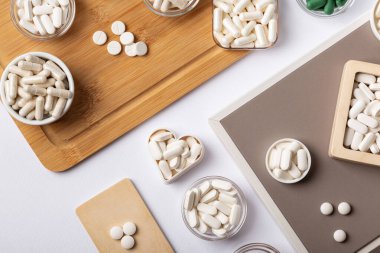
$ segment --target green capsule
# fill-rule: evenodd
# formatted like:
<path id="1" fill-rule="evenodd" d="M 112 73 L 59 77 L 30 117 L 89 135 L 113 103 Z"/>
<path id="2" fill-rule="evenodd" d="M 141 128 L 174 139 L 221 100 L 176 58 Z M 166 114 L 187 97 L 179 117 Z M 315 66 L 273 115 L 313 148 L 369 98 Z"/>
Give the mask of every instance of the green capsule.
<path id="1" fill-rule="evenodd" d="M 327 1 L 328 0 L 311 0 L 307 1 L 307 8 L 310 10 L 316 10 L 320 8 L 322 8 L 326 5 Z"/>
<path id="2" fill-rule="evenodd" d="M 347 1 L 348 0 L 336 0 L 336 5 L 340 7 L 345 5 Z"/>
<path id="3" fill-rule="evenodd" d="M 326 5 L 324 7 L 324 12 L 326 15 L 330 15 L 334 12 L 335 6 L 336 1 L 334 0 L 328 0 Z"/>

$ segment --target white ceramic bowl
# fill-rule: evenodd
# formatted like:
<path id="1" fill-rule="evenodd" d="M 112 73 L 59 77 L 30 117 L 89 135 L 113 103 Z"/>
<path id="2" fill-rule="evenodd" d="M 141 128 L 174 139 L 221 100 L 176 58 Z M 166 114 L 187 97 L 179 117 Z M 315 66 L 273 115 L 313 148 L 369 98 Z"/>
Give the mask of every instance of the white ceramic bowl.
<path id="1" fill-rule="evenodd" d="M 58 58 L 48 53 L 40 52 L 30 52 L 19 56 L 11 61 L 7 66 L 2 74 L 0 82 L 0 94 L 2 102 L 9 114 L 15 119 L 25 124 L 32 125 L 47 125 L 57 121 L 64 116 L 71 106 L 74 98 L 74 81 L 71 73 L 66 65 Z M 59 118 L 48 117 L 40 121 L 36 120 L 29 120 L 25 118 L 20 116 L 6 101 L 5 92 L 5 82 L 9 73 L 9 66 L 18 64 L 17 63 L 21 60 L 25 58 L 25 56 L 30 54 L 45 59 L 50 60 L 57 64 L 65 73 L 67 76 L 68 83 L 69 85 L 69 89 L 73 94 L 72 98 L 68 99 L 66 105 L 62 114 Z"/>
<path id="2" fill-rule="evenodd" d="M 277 141 L 271 145 L 266 154 L 265 162 L 266 168 L 269 174 L 276 180 L 282 183 L 289 184 L 297 183 L 298 182 L 305 178 L 308 173 L 309 173 L 311 166 L 311 156 L 309 151 L 307 147 L 301 142 L 295 139 L 289 138 L 285 138 Z M 294 142 L 292 141 L 298 142 L 302 148 L 306 151 L 308 160 L 308 166 L 307 170 L 302 173 L 301 177 L 295 179 L 289 180 L 285 180 L 275 177 L 275 176 L 269 166 L 270 153 L 272 149 L 273 149 L 278 145 L 282 143 L 290 142 Z"/>
<path id="3" fill-rule="evenodd" d="M 377 28 L 377 23 L 379 19 L 375 17 L 375 13 L 376 9 L 380 3 L 380 1 L 376 1 L 376 3 L 373 8 L 371 12 L 370 23 L 372 31 L 375 36 L 379 41 L 380 39 L 380 34 L 378 26 Z"/>

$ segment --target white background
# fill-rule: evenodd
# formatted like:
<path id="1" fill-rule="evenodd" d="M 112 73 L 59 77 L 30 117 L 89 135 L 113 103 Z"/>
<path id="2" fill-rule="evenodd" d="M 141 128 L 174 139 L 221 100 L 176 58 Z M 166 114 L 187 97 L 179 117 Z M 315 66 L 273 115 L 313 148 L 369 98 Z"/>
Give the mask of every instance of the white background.
<path id="1" fill-rule="evenodd" d="M 132 179 L 141 195 L 173 247 L 178 252 L 232 252 L 242 245 L 252 242 L 263 242 L 271 244 L 283 252 L 293 252 L 292 248 L 269 214 L 208 125 L 209 118 L 277 72 L 283 69 L 351 23 L 373 6 L 374 0 L 359 0 L 345 13 L 335 18 L 321 19 L 310 16 L 301 10 L 295 0 L 281 1 L 280 9 L 280 39 L 273 49 L 254 52 L 207 82 L 194 91 L 77 166 L 64 173 L 52 173 L 43 167 L 3 107 L 0 107 L 0 252 L 72 252 L 98 252 L 75 213 L 75 209 L 88 199 L 126 177 Z M 233 238 L 225 241 L 209 242 L 199 239 L 189 232 L 183 223 L 180 210 L 180 205 L 185 189 L 198 178 L 211 175 L 221 175 L 231 179 L 241 186 L 248 200 L 248 217 L 242 230 Z M 204 143 L 207 150 L 205 158 L 200 165 L 171 185 L 164 185 L 148 153 L 145 141 L 152 130 L 161 127 L 166 127 L 174 130 L 177 135 L 191 134 L 199 137 Z"/>

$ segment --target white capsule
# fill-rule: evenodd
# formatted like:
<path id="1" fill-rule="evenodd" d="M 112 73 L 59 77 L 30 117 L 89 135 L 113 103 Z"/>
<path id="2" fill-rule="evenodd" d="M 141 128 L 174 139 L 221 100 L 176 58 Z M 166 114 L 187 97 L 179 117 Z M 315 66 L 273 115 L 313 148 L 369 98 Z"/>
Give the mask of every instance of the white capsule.
<path id="1" fill-rule="evenodd" d="M 256 22 L 254 21 L 249 21 L 243 28 L 241 31 L 241 33 L 243 36 L 247 36 L 251 34 L 251 33 L 255 27 L 256 26 Z"/>
<path id="2" fill-rule="evenodd" d="M 241 13 L 246 6 L 250 3 L 250 0 L 239 0 L 238 2 L 233 9 L 233 12 L 236 13 Z"/>
<path id="3" fill-rule="evenodd" d="M 69 4 L 69 0 L 57 0 L 60 6 L 68 6 Z"/>
<path id="4" fill-rule="evenodd" d="M 357 101 L 350 110 L 349 113 L 349 117 L 355 119 L 364 109 L 366 105 L 364 101 L 362 100 L 357 100 Z"/>
<path id="5" fill-rule="evenodd" d="M 52 20 L 51 19 L 48 15 L 47 16 L 46 14 L 41 16 L 41 21 L 43 25 L 43 26 L 48 34 L 52 34 L 51 35 L 55 33 L 56 29 L 53 24 Z"/>
<path id="6" fill-rule="evenodd" d="M 349 127 L 362 134 L 366 134 L 368 131 L 368 127 L 357 120 L 353 119 L 349 119 L 347 124 L 348 126 Z"/>
<path id="7" fill-rule="evenodd" d="M 241 30 L 244 26 L 243 22 L 246 23 L 243 21 L 241 21 L 238 16 L 233 16 L 232 19 L 233 22 L 238 29 Z"/>
<path id="8" fill-rule="evenodd" d="M 30 120 L 34 120 L 35 118 L 35 110 L 32 110 L 31 112 L 27 114 L 26 119 Z"/>
<path id="9" fill-rule="evenodd" d="M 354 150 L 359 150 L 359 146 L 362 141 L 364 137 L 364 135 L 358 132 L 355 132 L 353 138 L 351 145 L 351 149 Z"/>
<path id="10" fill-rule="evenodd" d="M 193 210 L 194 205 L 195 195 L 194 191 L 188 191 L 185 196 L 184 205 L 184 209 L 190 211 L 192 208 Z"/>
<path id="11" fill-rule="evenodd" d="M 370 99 L 366 96 L 362 90 L 358 88 L 354 89 L 354 90 L 353 94 L 356 99 L 361 100 L 367 104 L 370 103 Z"/>
<path id="12" fill-rule="evenodd" d="M 377 144 L 372 144 L 370 147 L 370 151 L 374 154 L 378 154 L 380 151 L 380 150 Z"/>
<path id="13" fill-rule="evenodd" d="M 170 9 L 171 3 L 169 0 L 163 0 L 162 4 L 160 8 L 160 9 L 162 12 L 166 12 Z"/>
<path id="14" fill-rule="evenodd" d="M 46 76 L 38 75 L 33 75 L 35 76 L 30 76 L 24 77 L 20 79 L 20 83 L 23 85 L 38 84 L 46 83 L 47 81 L 47 80 Z"/>
<path id="15" fill-rule="evenodd" d="M 61 8 L 59 7 L 55 7 L 53 10 L 52 18 L 53 24 L 55 28 L 60 28 L 62 25 L 62 20 L 63 12 Z"/>
<path id="16" fill-rule="evenodd" d="M 12 73 L 12 74 L 9 75 L 8 93 L 7 95 L 12 99 L 16 99 L 17 95 L 18 80 L 18 76 L 17 75 Z"/>
<path id="17" fill-rule="evenodd" d="M 277 21 L 276 19 L 272 19 L 269 21 L 268 30 L 268 41 L 272 43 L 274 43 L 276 41 L 277 37 Z"/>
<path id="18" fill-rule="evenodd" d="M 22 87 L 18 87 L 17 90 L 17 95 L 26 100 L 28 100 L 32 99 L 32 94 L 26 92 Z"/>
<path id="19" fill-rule="evenodd" d="M 374 94 L 368 87 L 368 86 L 363 83 L 359 83 L 358 88 L 359 86 L 359 88 L 370 101 L 374 100 L 375 99 L 375 95 Z"/>
<path id="20" fill-rule="evenodd" d="M 221 190 L 230 191 L 232 188 L 232 184 L 230 182 L 218 179 L 213 179 L 215 180 L 212 180 L 211 184 L 213 188 Z"/>
<path id="21" fill-rule="evenodd" d="M 359 82 L 359 83 L 372 84 L 376 82 L 376 77 L 372 75 L 363 73 L 357 73 L 355 77 L 355 81 Z"/>
<path id="22" fill-rule="evenodd" d="M 292 177 L 285 171 L 284 171 L 279 168 L 275 168 L 273 171 L 273 176 L 274 174 L 275 178 L 282 180 L 292 180 Z"/>
<path id="23" fill-rule="evenodd" d="M 189 225 L 194 228 L 198 226 L 199 224 L 199 220 L 197 212 L 195 208 L 191 209 L 193 210 L 187 212 L 187 217 Z"/>
<path id="24" fill-rule="evenodd" d="M 237 199 L 234 197 L 229 195 L 222 192 L 220 194 L 219 192 L 218 200 L 224 203 L 231 204 L 229 205 L 235 204 L 237 203 Z"/>
<path id="25" fill-rule="evenodd" d="M 220 201 L 215 201 L 213 204 L 218 210 L 224 214 L 229 216 L 231 212 L 231 207 L 227 205 Z"/>
<path id="26" fill-rule="evenodd" d="M 20 109 L 19 114 L 20 116 L 24 117 L 28 115 L 32 110 L 34 110 L 36 103 L 35 99 L 29 101 Z"/>
<path id="27" fill-rule="evenodd" d="M 63 98 L 67 99 L 72 98 L 72 92 L 68 90 L 64 89 L 61 89 L 50 87 L 48 88 L 47 89 L 47 94 L 51 95 L 51 96 Z"/>
<path id="28" fill-rule="evenodd" d="M 230 224 L 234 226 L 238 225 L 239 222 L 241 218 L 242 212 L 241 206 L 237 204 L 234 204 L 231 209 L 231 215 L 230 213 L 229 220 Z"/>
<path id="29" fill-rule="evenodd" d="M 242 46 L 252 42 L 256 40 L 256 36 L 255 34 L 251 34 L 251 35 L 238 38 L 234 40 L 234 44 L 238 46 Z"/>
<path id="30" fill-rule="evenodd" d="M 249 21 L 258 20 L 262 19 L 263 15 L 261 12 L 255 11 L 253 12 L 243 12 L 239 14 L 239 16 L 240 20 L 245 21 Z"/>
<path id="31" fill-rule="evenodd" d="M 217 7 L 223 10 L 223 12 L 228 13 L 232 12 L 233 7 L 231 7 L 233 6 L 219 0 L 213 0 L 213 4 Z"/>
<path id="32" fill-rule="evenodd" d="M 193 163 L 198 159 L 199 159 L 200 156 L 202 151 L 202 146 L 199 144 L 193 144 L 195 145 L 191 146 L 190 151 L 191 154 L 189 158 L 188 157 L 188 161 L 191 163 Z M 183 149 L 182 152 L 180 153 L 183 153 Z"/>
<path id="33" fill-rule="evenodd" d="M 197 231 L 202 234 L 203 234 L 207 233 L 208 229 L 208 227 L 200 218 L 199 220 L 199 224 L 197 228 Z"/>
<path id="34" fill-rule="evenodd" d="M 356 131 L 351 128 L 347 127 L 345 133 L 344 142 L 344 146 L 348 147 L 351 146 L 355 132 Z"/>
<path id="35" fill-rule="evenodd" d="M 55 80 L 54 78 L 50 78 L 44 83 L 38 84 L 34 84 L 32 85 L 38 87 L 43 88 L 47 88 L 53 86 L 55 84 Z"/>
<path id="36" fill-rule="evenodd" d="M 255 27 L 255 31 L 257 38 L 257 42 L 261 45 L 267 45 L 268 43 L 267 37 L 266 37 L 264 29 L 262 25 L 261 24 L 257 24 Z"/>
<path id="37" fill-rule="evenodd" d="M 50 95 L 47 95 L 46 97 L 46 101 L 44 107 L 45 110 L 47 111 L 51 111 L 53 109 L 54 97 Z"/>
<path id="38" fill-rule="evenodd" d="M 291 162 L 292 154 L 290 150 L 286 149 L 282 151 L 281 157 L 280 168 L 283 170 L 288 170 L 291 166 Z"/>
<path id="39" fill-rule="evenodd" d="M 54 108 L 52 113 L 52 117 L 57 118 L 61 117 L 62 114 L 66 105 L 67 99 L 63 98 L 59 98 L 57 101 L 57 102 Z"/>
<path id="40" fill-rule="evenodd" d="M 232 21 L 231 18 L 227 17 L 226 16 L 223 20 L 223 25 L 233 37 L 238 38 L 240 35 L 241 34 L 239 30 Z"/>
<path id="41" fill-rule="evenodd" d="M 298 143 L 300 142 L 294 141 L 291 142 L 291 143 L 287 145 L 286 149 L 291 151 L 294 154 L 298 153 L 297 152 L 301 147 L 302 146 Z"/>
<path id="42" fill-rule="evenodd" d="M 25 59 L 26 61 L 42 65 L 46 62 L 44 60 L 36 56 L 29 54 L 25 56 Z"/>
<path id="43" fill-rule="evenodd" d="M 163 0 L 154 0 L 153 4 L 153 8 L 156 9 L 160 9 L 162 4 Z"/>
<path id="44" fill-rule="evenodd" d="M 350 107 L 351 105 L 351 107 L 355 105 L 355 104 L 358 100 L 356 98 L 352 98 L 354 99 L 351 99 Z"/>
<path id="45" fill-rule="evenodd" d="M 48 70 L 50 71 L 52 76 L 57 80 L 64 80 L 66 77 L 66 75 L 64 71 L 53 62 L 51 61 L 47 61 L 43 66 L 43 68 Z"/>
<path id="46" fill-rule="evenodd" d="M 179 146 L 175 146 L 175 147 L 168 149 L 163 153 L 163 158 L 166 160 L 170 160 L 181 155 L 183 153 L 184 149 L 183 147 Z"/>
<path id="47" fill-rule="evenodd" d="M 18 67 L 22 69 L 23 70 L 31 71 L 35 72 L 39 72 L 42 71 L 42 65 L 37 63 L 27 62 L 29 61 L 19 61 L 18 63 Z"/>
<path id="48" fill-rule="evenodd" d="M 217 236 L 220 237 L 224 237 L 227 232 L 227 230 L 223 228 L 219 228 L 221 229 L 214 229 L 210 230 Z"/>
<path id="49" fill-rule="evenodd" d="M 209 214 L 214 216 L 215 215 L 217 214 L 217 210 L 216 207 L 205 203 L 199 203 L 197 206 L 197 210 L 203 213 Z"/>
<path id="50" fill-rule="evenodd" d="M 371 116 L 376 118 L 379 117 L 380 117 L 380 102 L 376 100 L 372 102 L 376 102 L 371 106 L 370 110 L 370 114 Z"/>
<path id="51" fill-rule="evenodd" d="M 33 8 L 31 0 L 24 0 L 24 16 L 23 18 L 27 21 L 32 21 L 33 15 Z"/>
<path id="52" fill-rule="evenodd" d="M 53 7 L 48 5 L 39 5 L 41 6 L 37 6 L 33 8 L 33 14 L 38 16 L 45 15 L 49 15 L 53 13 Z"/>
<path id="53" fill-rule="evenodd" d="M 266 9 L 268 5 L 273 4 L 275 4 L 275 0 L 261 0 L 256 2 L 256 7 L 258 11 L 262 11 L 262 12 Z"/>
<path id="54" fill-rule="evenodd" d="M 157 142 L 153 141 L 150 141 L 148 144 L 149 149 L 152 156 L 154 160 L 161 160 L 162 156 L 162 152 Z"/>
<path id="55" fill-rule="evenodd" d="M 193 188 L 192 190 L 194 193 L 194 206 L 197 206 L 199 204 L 201 196 L 201 191 L 197 188 Z"/>
<path id="56" fill-rule="evenodd" d="M 212 190 L 207 193 L 201 198 L 201 202 L 204 203 L 208 203 L 217 199 L 218 197 L 218 192 L 214 189 Z"/>
<path id="57" fill-rule="evenodd" d="M 216 216 L 215 214 L 215 218 L 217 218 L 223 225 L 228 223 L 229 222 L 229 218 L 224 214 L 222 212 L 218 212 Z"/>
<path id="58" fill-rule="evenodd" d="M 274 148 L 270 150 L 269 157 L 269 164 L 268 164 L 270 169 L 273 170 L 275 167 L 275 165 L 277 157 L 278 150 Z"/>
<path id="59" fill-rule="evenodd" d="M 201 213 L 201 215 L 200 216 L 203 222 L 210 227 L 214 229 L 219 229 L 222 225 L 220 221 L 216 218 L 208 214 Z"/>
<path id="60" fill-rule="evenodd" d="M 43 36 L 47 34 L 47 33 L 45 29 L 39 16 L 34 16 L 33 18 L 33 22 L 35 26 L 36 29 L 38 30 L 39 34 Z"/>
<path id="61" fill-rule="evenodd" d="M 290 169 L 288 171 L 289 175 L 293 178 L 296 179 L 300 177 L 301 177 L 302 174 L 298 168 L 294 163 L 292 163 Z"/>
<path id="62" fill-rule="evenodd" d="M 378 121 L 370 116 L 367 115 L 363 113 L 360 113 L 357 118 L 358 121 L 371 128 L 376 128 L 378 125 Z"/>
<path id="63" fill-rule="evenodd" d="M 222 9 L 218 8 L 215 8 L 213 12 L 213 30 L 219 32 L 223 31 L 222 30 L 223 24 L 222 26 L 223 13 Z"/>
<path id="64" fill-rule="evenodd" d="M 24 28 L 26 30 L 33 34 L 37 34 L 38 31 L 37 30 L 34 24 L 24 19 L 21 19 L 19 22 L 20 26 Z"/>
<path id="65" fill-rule="evenodd" d="M 308 169 L 308 161 L 307 152 L 303 149 L 301 149 L 297 151 L 297 166 L 299 170 L 304 171 Z"/>
<path id="66" fill-rule="evenodd" d="M 374 83 L 369 85 L 369 89 L 373 91 L 380 91 L 380 83 Z"/>
<path id="67" fill-rule="evenodd" d="M 212 188 L 212 186 L 209 181 L 206 181 L 202 183 L 199 187 L 200 191 L 201 191 L 201 195 L 202 197 L 209 192 Z"/>
<path id="68" fill-rule="evenodd" d="M 263 25 L 267 25 L 274 15 L 276 7 L 274 4 L 269 4 L 265 11 L 265 12 L 261 20 L 261 24 Z"/>
<path id="69" fill-rule="evenodd" d="M 367 152 L 372 144 L 373 144 L 376 139 L 376 135 L 373 133 L 369 133 L 367 134 L 366 134 L 364 138 L 360 144 L 359 145 L 359 150 L 363 152 Z"/>
<path id="70" fill-rule="evenodd" d="M 44 98 L 40 96 L 39 97 L 38 96 L 36 100 L 35 113 L 35 119 L 40 121 L 41 120 L 43 119 L 44 111 Z"/>
<path id="71" fill-rule="evenodd" d="M 213 33 L 214 37 L 219 44 L 223 47 L 225 48 L 229 48 L 230 47 L 230 43 L 227 43 L 224 39 L 224 37 L 222 33 L 220 32 L 213 31 Z"/>

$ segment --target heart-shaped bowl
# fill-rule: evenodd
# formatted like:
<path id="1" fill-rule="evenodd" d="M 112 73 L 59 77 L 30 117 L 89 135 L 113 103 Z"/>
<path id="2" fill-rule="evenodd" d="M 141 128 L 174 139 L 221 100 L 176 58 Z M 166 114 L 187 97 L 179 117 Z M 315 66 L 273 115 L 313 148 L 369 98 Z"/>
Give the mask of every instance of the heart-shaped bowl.
<path id="1" fill-rule="evenodd" d="M 204 156 L 205 151 L 204 146 L 198 138 L 193 136 L 187 135 L 177 138 L 173 132 L 167 129 L 157 129 L 148 137 L 148 144 L 151 155 L 152 155 L 156 165 L 164 182 L 168 184 L 174 181 L 200 163 Z M 170 154 L 174 147 L 181 153 L 177 153 L 174 157 Z M 169 157 L 171 159 L 165 159 Z"/>

